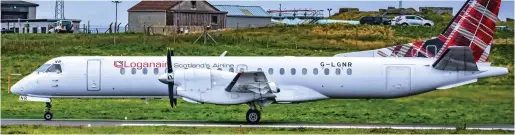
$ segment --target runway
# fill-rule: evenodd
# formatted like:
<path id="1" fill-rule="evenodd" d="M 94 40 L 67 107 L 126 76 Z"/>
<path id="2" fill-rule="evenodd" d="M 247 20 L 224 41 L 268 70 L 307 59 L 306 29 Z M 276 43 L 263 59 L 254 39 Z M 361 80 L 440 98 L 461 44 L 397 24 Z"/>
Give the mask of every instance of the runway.
<path id="1" fill-rule="evenodd" d="M 35 125 L 67 126 L 161 126 L 184 127 L 229 127 L 262 128 L 264 127 L 269 128 L 360 128 L 364 129 L 379 128 L 404 129 L 417 130 L 434 129 L 456 130 L 456 125 L 425 125 L 407 124 L 403 125 L 387 124 L 326 124 L 298 123 L 265 122 L 255 125 L 242 122 L 225 122 L 203 121 L 172 121 L 150 120 L 63 120 L 54 120 L 48 121 L 37 119 L 1 119 L 1 125 L 14 125 L 18 124 Z M 467 125 L 466 129 L 471 130 L 514 130 L 514 125 Z"/>

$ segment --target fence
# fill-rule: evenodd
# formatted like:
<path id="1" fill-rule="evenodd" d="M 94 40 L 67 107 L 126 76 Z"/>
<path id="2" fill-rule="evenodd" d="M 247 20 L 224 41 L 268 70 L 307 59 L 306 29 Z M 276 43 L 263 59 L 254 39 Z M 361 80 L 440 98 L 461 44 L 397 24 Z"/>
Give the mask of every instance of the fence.
<path id="1" fill-rule="evenodd" d="M 170 35 L 182 33 L 199 33 L 203 31 L 204 31 L 205 27 L 203 26 L 158 26 L 150 25 L 152 26 L 134 27 L 129 27 L 129 32 L 142 32 L 148 35 L 157 35 L 155 34 L 162 35 Z"/>

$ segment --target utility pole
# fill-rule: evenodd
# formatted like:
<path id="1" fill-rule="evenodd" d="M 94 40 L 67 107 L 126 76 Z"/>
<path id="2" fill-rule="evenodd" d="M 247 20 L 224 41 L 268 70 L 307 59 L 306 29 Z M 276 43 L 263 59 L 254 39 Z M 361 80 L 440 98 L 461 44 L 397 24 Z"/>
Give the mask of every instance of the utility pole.
<path id="1" fill-rule="evenodd" d="M 332 8 L 329 8 L 327 9 L 329 13 L 328 17 L 332 16 L 331 15 L 331 12 Z"/>
<path id="2" fill-rule="evenodd" d="M 55 7 L 54 15 L 55 19 L 65 19 L 64 16 L 64 0 L 56 0 Z"/>
<path id="3" fill-rule="evenodd" d="M 118 4 L 122 2 L 123 1 L 113 1 L 111 2 L 115 3 L 115 11 L 116 9 L 115 14 L 115 33 L 119 32 L 118 31 L 117 15 L 117 10 L 118 12 L 117 8 Z"/>
<path id="4" fill-rule="evenodd" d="M 279 18 L 282 19 L 282 11 L 281 13 L 282 9 L 281 11 L 282 8 L 282 4 L 279 4 L 280 8 L 279 9 Z"/>

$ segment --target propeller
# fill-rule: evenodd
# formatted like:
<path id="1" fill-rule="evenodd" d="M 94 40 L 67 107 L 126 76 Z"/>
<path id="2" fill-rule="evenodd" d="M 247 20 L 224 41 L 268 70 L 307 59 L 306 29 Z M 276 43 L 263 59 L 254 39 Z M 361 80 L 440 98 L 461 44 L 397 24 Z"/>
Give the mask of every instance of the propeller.
<path id="1" fill-rule="evenodd" d="M 168 49 L 167 58 L 167 64 L 168 80 L 172 80 L 167 83 L 168 87 L 168 92 L 169 96 L 170 104 L 172 108 L 177 105 L 177 100 L 174 96 L 174 77 L 173 73 L 172 62 L 171 58 L 174 54 L 172 49 Z"/>

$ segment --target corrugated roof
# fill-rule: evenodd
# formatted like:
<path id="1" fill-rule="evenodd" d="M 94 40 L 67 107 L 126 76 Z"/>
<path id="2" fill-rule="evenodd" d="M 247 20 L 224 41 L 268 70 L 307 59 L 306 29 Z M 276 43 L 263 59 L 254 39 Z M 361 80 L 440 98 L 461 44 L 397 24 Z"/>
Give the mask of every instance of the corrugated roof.
<path id="1" fill-rule="evenodd" d="M 2 1 L 0 2 L 2 6 L 3 5 L 9 5 L 24 6 L 39 6 L 39 5 L 34 3 L 18 0 L 12 0 L 10 1 Z"/>
<path id="2" fill-rule="evenodd" d="M 130 11 L 165 11 L 171 8 L 181 2 L 182 1 L 152 1 L 142 0 L 142 1 L 135 5 L 129 9 L 127 10 Z"/>
<path id="3" fill-rule="evenodd" d="M 271 17 L 271 15 L 262 8 L 259 6 L 248 6 L 230 5 L 214 5 L 218 10 L 228 12 L 227 16 L 242 16 L 261 17 Z"/>

